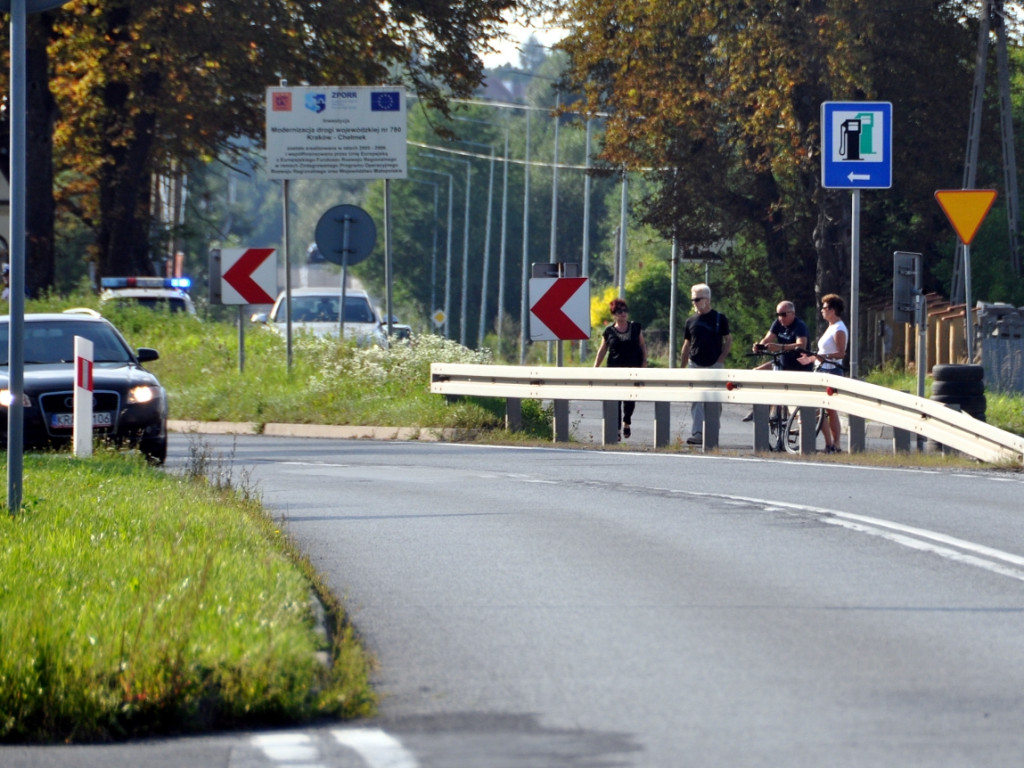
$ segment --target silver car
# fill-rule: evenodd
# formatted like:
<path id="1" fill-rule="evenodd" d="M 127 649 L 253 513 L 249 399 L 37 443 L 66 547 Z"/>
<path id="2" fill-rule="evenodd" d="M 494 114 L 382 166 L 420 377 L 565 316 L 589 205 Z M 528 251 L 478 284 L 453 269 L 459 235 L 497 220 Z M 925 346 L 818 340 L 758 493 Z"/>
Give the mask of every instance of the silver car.
<path id="1" fill-rule="evenodd" d="M 320 288 L 296 288 L 291 290 L 291 313 L 293 333 L 310 333 L 318 337 L 337 336 L 341 325 L 338 312 L 341 301 L 340 289 Z M 345 292 L 344 335 L 346 339 L 354 339 L 361 345 L 388 346 L 386 335 L 368 294 L 363 290 L 350 289 Z M 285 331 L 286 318 L 285 309 L 285 293 L 281 292 L 268 315 L 258 314 L 253 319 L 257 322 L 264 322 L 283 335 Z"/>

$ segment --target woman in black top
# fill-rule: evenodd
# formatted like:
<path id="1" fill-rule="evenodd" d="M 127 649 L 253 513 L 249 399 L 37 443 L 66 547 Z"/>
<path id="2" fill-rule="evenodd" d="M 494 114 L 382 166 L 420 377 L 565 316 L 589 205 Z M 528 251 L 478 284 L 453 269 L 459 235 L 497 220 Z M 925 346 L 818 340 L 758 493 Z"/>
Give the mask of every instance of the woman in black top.
<path id="1" fill-rule="evenodd" d="M 609 367 L 647 367 L 647 352 L 641 324 L 628 320 L 628 307 L 625 300 L 616 298 L 609 305 L 614 322 L 606 327 L 603 333 L 602 341 L 595 360 L 594 367 L 599 367 L 607 354 Z M 635 401 L 621 401 L 618 410 L 621 423 L 621 436 L 629 438 L 631 434 L 631 418 L 636 406 Z"/>

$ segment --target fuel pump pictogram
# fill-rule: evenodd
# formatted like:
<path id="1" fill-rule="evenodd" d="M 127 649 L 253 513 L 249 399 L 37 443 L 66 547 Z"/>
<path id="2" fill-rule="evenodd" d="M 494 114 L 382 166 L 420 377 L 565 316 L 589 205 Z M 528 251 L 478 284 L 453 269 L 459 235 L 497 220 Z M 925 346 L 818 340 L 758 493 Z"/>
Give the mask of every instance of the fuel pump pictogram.
<path id="1" fill-rule="evenodd" d="M 868 112 L 857 113 L 853 118 L 845 119 L 840 125 L 840 137 L 839 156 L 846 161 L 857 161 L 874 154 L 873 139 L 874 113 Z"/>
<path id="2" fill-rule="evenodd" d="M 860 119 L 855 118 L 845 120 L 841 123 L 840 128 L 841 133 L 840 140 L 839 155 L 845 160 L 852 161 L 860 160 L 860 140 L 862 127 Z"/>

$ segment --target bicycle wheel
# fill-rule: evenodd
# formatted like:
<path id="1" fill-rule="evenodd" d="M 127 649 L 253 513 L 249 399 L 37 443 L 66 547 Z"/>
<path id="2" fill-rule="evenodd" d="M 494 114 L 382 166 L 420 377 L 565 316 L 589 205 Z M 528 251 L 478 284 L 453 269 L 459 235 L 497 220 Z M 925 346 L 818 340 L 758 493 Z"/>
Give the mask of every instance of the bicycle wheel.
<path id="1" fill-rule="evenodd" d="M 785 449 L 788 453 L 795 454 L 799 454 L 801 446 L 801 434 L 799 413 L 799 409 L 794 409 L 787 421 L 785 431 Z"/>
<path id="2" fill-rule="evenodd" d="M 821 434 L 826 418 L 826 409 L 820 408 L 817 413 L 816 422 L 815 435 L 816 439 Z"/>

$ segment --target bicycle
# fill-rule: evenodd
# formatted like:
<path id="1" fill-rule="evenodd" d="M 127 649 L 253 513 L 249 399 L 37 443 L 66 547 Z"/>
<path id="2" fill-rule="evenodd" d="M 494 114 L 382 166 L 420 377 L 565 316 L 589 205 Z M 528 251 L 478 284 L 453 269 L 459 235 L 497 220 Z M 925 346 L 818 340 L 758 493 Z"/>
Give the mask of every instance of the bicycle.
<path id="1" fill-rule="evenodd" d="M 770 405 L 768 422 L 769 438 L 769 450 L 773 452 L 782 452 L 788 450 L 789 439 L 787 433 L 791 419 L 791 415 L 787 406 L 783 405 Z M 748 353 L 750 357 L 772 357 L 771 370 L 776 371 L 783 370 L 781 360 L 783 352 L 771 352 L 767 349 L 767 345 L 756 345 L 754 352 Z"/>
<path id="2" fill-rule="evenodd" d="M 769 412 L 769 450 L 773 452 L 786 452 L 792 454 L 800 454 L 801 444 L 801 428 L 800 413 L 798 409 L 791 410 L 785 405 L 771 405 Z M 753 357 L 772 357 L 772 371 L 784 371 L 781 360 L 784 353 L 782 351 L 772 352 L 767 349 L 767 345 L 757 345 L 755 351 L 747 355 Z M 818 409 L 815 421 L 815 440 L 821 432 L 825 418 L 825 409 Z"/>
<path id="3" fill-rule="evenodd" d="M 800 415 L 799 410 L 794 410 L 788 417 L 785 432 L 785 448 L 788 453 L 796 454 L 800 453 L 802 439 Z M 826 417 L 826 409 L 818 408 L 815 420 L 815 442 L 817 442 L 817 438 L 821 433 Z"/>

